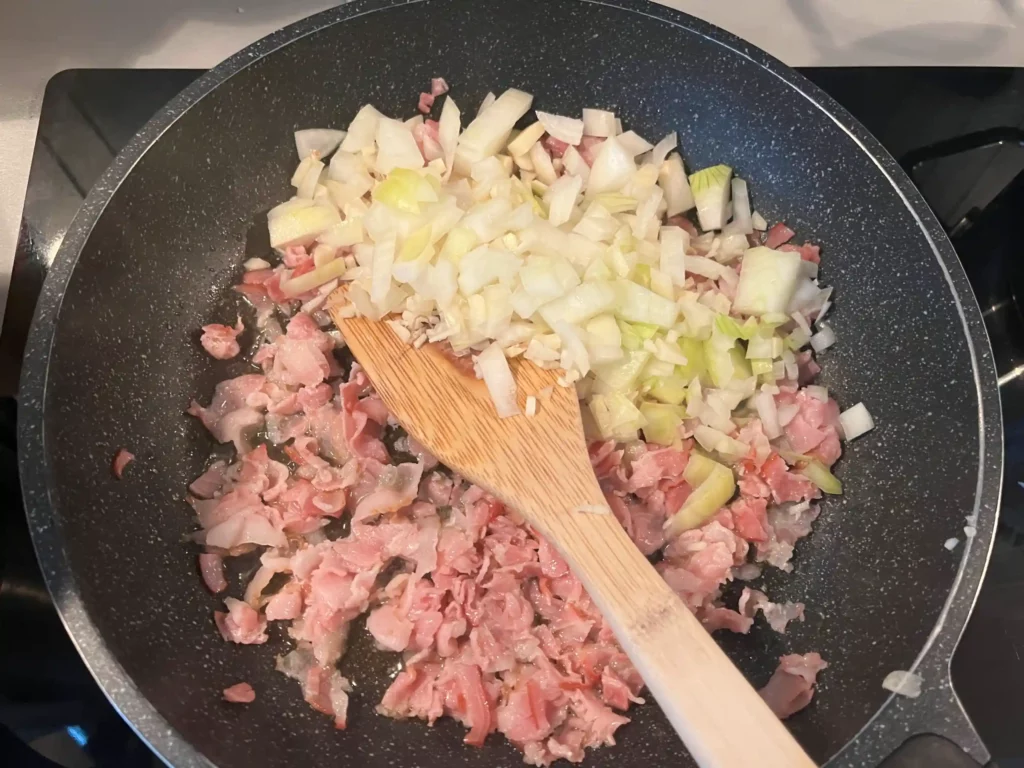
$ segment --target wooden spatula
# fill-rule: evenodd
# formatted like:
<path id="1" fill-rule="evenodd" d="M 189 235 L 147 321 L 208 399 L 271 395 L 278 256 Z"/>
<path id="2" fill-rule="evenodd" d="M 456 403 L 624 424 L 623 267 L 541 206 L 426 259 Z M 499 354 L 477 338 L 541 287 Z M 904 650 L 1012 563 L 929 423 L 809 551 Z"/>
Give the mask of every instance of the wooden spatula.
<path id="1" fill-rule="evenodd" d="M 701 768 L 806 768 L 814 765 L 795 740 L 628 537 L 609 509 L 593 472 L 583 435 L 576 390 L 556 385 L 557 374 L 519 360 L 511 360 L 521 411 L 528 395 L 538 396 L 537 415 L 499 419 L 485 385 L 430 344 L 417 350 L 402 341 L 387 323 L 342 317 L 343 294 L 339 288 L 330 298 L 327 306 L 354 355 L 366 371 L 383 401 L 400 424 L 439 460 L 519 512 L 556 547 L 580 579 L 679 735 Z M 553 388 L 546 400 L 538 395 L 549 386 Z"/>

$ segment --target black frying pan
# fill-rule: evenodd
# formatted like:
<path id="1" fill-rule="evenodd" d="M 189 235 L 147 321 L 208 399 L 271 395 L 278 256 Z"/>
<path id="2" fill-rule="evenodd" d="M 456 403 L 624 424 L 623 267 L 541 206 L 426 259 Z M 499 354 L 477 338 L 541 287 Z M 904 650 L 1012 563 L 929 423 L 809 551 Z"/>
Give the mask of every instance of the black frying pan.
<path id="1" fill-rule="evenodd" d="M 443 74 L 466 109 L 490 90 L 514 86 L 533 92 L 538 107 L 571 114 L 588 105 L 614 108 L 627 125 L 652 138 L 676 129 L 689 167 L 726 162 L 751 184 L 757 208 L 770 220 L 786 219 L 802 237 L 824 244 L 823 279 L 837 289 L 833 325 L 841 343 L 824 357 L 823 381 L 845 405 L 865 400 L 879 427 L 848 447 L 838 470 L 847 493 L 827 503 L 813 535 L 799 544 L 794 575 L 767 581 L 772 597 L 806 601 L 810 617 L 782 637 L 766 631 L 722 638 L 722 644 L 755 684 L 763 684 L 781 653 L 818 650 L 830 661 L 813 705 L 790 721 L 795 734 L 817 760 L 837 766 L 875 765 L 911 734 L 932 731 L 951 738 L 980 760 L 988 757 L 950 689 L 948 662 L 976 596 L 994 533 L 1002 471 L 1001 425 L 994 369 L 980 313 L 952 249 L 925 203 L 890 157 L 850 116 L 812 85 L 754 47 L 695 19 L 640 1 L 360 0 L 287 28 L 241 52 L 189 87 L 134 139 L 89 196 L 49 273 L 29 342 L 21 391 L 21 467 L 29 515 L 41 564 L 70 633 L 108 695 L 147 741 L 173 765 L 268 766 L 511 766 L 521 758 L 497 737 L 480 751 L 461 745 L 462 729 L 446 719 L 434 729 L 373 714 L 392 661 L 359 639 L 342 664 L 357 685 L 349 731 L 339 732 L 302 702 L 297 685 L 272 670 L 284 641 L 242 648 L 221 642 L 209 619 L 217 600 L 203 591 L 194 569 L 194 551 L 180 542 L 194 524 L 181 496 L 213 448 L 199 425 L 182 414 L 190 399 L 246 367 L 240 362 L 212 364 L 195 342 L 195 329 L 212 318 L 233 319 L 236 308 L 224 290 L 237 279 L 243 257 L 268 251 L 263 212 L 290 193 L 286 182 L 295 163 L 292 130 L 312 126 L 343 127 L 367 100 L 391 114 L 408 114 L 429 77 Z M 653 705 L 637 709 L 618 746 L 592 753 L 589 766 L 689 765 L 676 736 Z M 920 699 L 894 699 L 880 685 L 887 671 L 914 668 L 926 679 Z M 218 692 L 243 678 L 256 684 L 261 696 L 247 709 L 224 705 Z M 123 482 L 111 478 L 109 459 L 123 445 L 139 457 Z M 952 554 L 941 546 L 976 513 L 978 535 Z"/>

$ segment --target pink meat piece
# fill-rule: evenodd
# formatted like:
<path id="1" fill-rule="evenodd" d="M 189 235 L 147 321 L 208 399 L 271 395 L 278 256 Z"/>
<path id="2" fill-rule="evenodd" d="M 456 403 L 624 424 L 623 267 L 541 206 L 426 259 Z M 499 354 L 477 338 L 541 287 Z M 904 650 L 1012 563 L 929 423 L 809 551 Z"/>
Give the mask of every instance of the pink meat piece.
<path id="1" fill-rule="evenodd" d="M 225 483 L 225 471 L 228 463 L 222 460 L 218 460 L 213 462 L 203 474 L 189 485 L 189 490 L 197 499 L 210 499 L 218 495 Z"/>
<path id="2" fill-rule="evenodd" d="M 135 455 L 123 448 L 122 448 L 116 452 L 112 462 L 112 471 L 116 479 L 121 480 L 126 467 L 135 459 Z"/>
<path id="3" fill-rule="evenodd" d="M 546 134 L 542 139 L 541 144 L 553 158 L 561 158 L 570 145 L 565 142 Z"/>
<path id="4" fill-rule="evenodd" d="M 728 506 L 729 512 L 733 523 L 732 528 L 736 534 L 749 542 L 762 542 L 768 540 L 767 503 L 764 498 L 741 497 Z"/>
<path id="5" fill-rule="evenodd" d="M 295 582 L 290 582 L 269 598 L 265 607 L 265 615 L 268 621 L 290 620 L 298 618 L 301 614 L 303 606 L 303 601 L 300 586 Z"/>
<path id="6" fill-rule="evenodd" d="M 681 477 L 688 461 L 688 453 L 671 448 L 649 448 L 631 463 L 632 473 L 629 479 L 629 490 L 633 492 L 654 486 L 663 479 L 677 479 Z"/>
<path id="7" fill-rule="evenodd" d="M 231 359 L 239 354 L 240 348 L 237 338 L 244 330 L 244 326 L 240 318 L 234 327 L 221 324 L 210 324 L 203 326 L 200 342 L 205 351 L 216 359 L 223 360 Z"/>
<path id="8" fill-rule="evenodd" d="M 294 245 L 286 248 L 282 258 L 284 265 L 290 269 L 296 269 L 312 263 L 312 257 L 305 246 L 299 245 Z"/>
<path id="9" fill-rule="evenodd" d="M 703 527 L 686 531 L 668 544 L 664 551 L 665 559 L 657 566 L 663 577 L 691 609 L 695 610 L 709 599 L 731 576 L 733 566 L 743 564 L 749 547 L 745 541 L 713 519 Z"/>
<path id="10" fill-rule="evenodd" d="M 268 638 L 266 634 L 266 621 L 258 612 L 245 602 L 229 597 L 224 602 L 228 612 L 215 611 L 214 615 L 215 621 L 222 636 L 226 641 L 242 644 L 261 644 L 266 642 Z"/>
<path id="11" fill-rule="evenodd" d="M 777 454 L 773 454 L 764 464 L 761 469 L 761 476 L 771 489 L 773 498 L 776 503 L 797 502 L 817 498 L 819 492 L 812 482 L 803 476 L 789 470 L 784 460 Z"/>
<path id="12" fill-rule="evenodd" d="M 431 725 L 444 714 L 444 697 L 437 686 L 437 679 L 441 670 L 441 664 L 428 663 L 420 665 L 408 665 L 398 675 L 385 693 L 377 710 L 382 714 L 395 718 L 415 717 L 427 720 Z"/>
<path id="13" fill-rule="evenodd" d="M 353 521 L 364 521 L 385 514 L 396 512 L 411 504 L 417 495 L 422 474 L 422 465 L 418 463 L 408 463 L 390 468 L 386 475 L 382 475 L 377 489 L 359 501 L 354 512 Z"/>
<path id="14" fill-rule="evenodd" d="M 403 651 L 408 647 L 414 628 L 413 622 L 401 615 L 397 607 L 391 604 L 387 604 L 380 607 L 371 612 L 366 623 L 367 629 L 382 648 L 392 651 Z"/>
<path id="15" fill-rule="evenodd" d="M 594 161 L 605 138 L 592 136 L 584 135 L 579 146 L 577 148 L 581 156 L 588 166 L 592 166 Z"/>
<path id="16" fill-rule="evenodd" d="M 241 682 L 224 689 L 223 694 L 224 700 L 231 703 L 238 703 L 247 704 L 255 701 L 256 695 L 254 690 L 249 683 Z"/>
<path id="17" fill-rule="evenodd" d="M 440 96 L 449 91 L 449 86 L 445 79 L 441 77 L 436 77 L 431 79 L 431 95 L 435 96 Z"/>
<path id="18" fill-rule="evenodd" d="M 788 623 L 793 620 L 804 621 L 804 604 L 791 602 L 777 603 L 771 602 L 765 593 L 745 586 L 739 600 L 738 609 L 741 614 L 752 619 L 758 610 L 762 612 L 772 629 L 784 635 Z"/>
<path id="19" fill-rule="evenodd" d="M 776 249 L 787 242 L 794 237 L 795 232 L 783 223 L 779 222 L 770 228 L 767 233 L 764 245 L 769 248 Z"/>
<path id="20" fill-rule="evenodd" d="M 261 391 L 266 381 L 264 376 L 256 374 L 248 374 L 220 382 L 216 385 L 210 406 L 205 408 L 194 401 L 188 410 L 189 414 L 198 418 L 215 439 L 221 443 L 233 442 L 241 454 L 249 450 L 246 433 L 262 424 L 264 418 L 262 413 L 247 404 L 247 399 L 252 395 Z"/>
<path id="21" fill-rule="evenodd" d="M 254 362 L 261 363 L 269 381 L 285 387 L 316 387 L 330 375 L 331 365 L 328 356 L 334 345 L 333 339 L 321 330 L 307 314 L 299 313 L 289 321 L 286 333 L 261 349 L 254 358 Z"/>
<path id="22" fill-rule="evenodd" d="M 424 114 L 429 114 L 434 102 L 435 98 L 433 94 L 425 92 L 421 92 L 419 96 L 418 105 L 418 110 Z"/>
<path id="23" fill-rule="evenodd" d="M 827 439 L 832 437 L 838 443 L 837 427 L 839 423 L 839 407 L 833 399 L 823 401 L 811 395 L 805 389 L 796 393 L 794 403 L 798 408 L 798 412 L 784 428 L 784 433 L 793 450 L 797 453 L 805 454 L 811 452 Z M 828 454 L 830 455 L 833 449 L 829 447 Z"/>
<path id="24" fill-rule="evenodd" d="M 218 593 L 226 590 L 228 585 L 224 575 L 223 566 L 223 559 L 221 555 L 208 553 L 198 555 L 199 567 L 204 583 L 211 592 Z"/>
<path id="25" fill-rule="evenodd" d="M 701 607 L 697 612 L 698 617 L 708 632 L 713 632 L 719 629 L 728 629 L 733 632 L 745 634 L 749 631 L 753 623 L 752 619 L 741 612 L 712 603 Z"/>
<path id="26" fill-rule="evenodd" d="M 767 542 L 756 543 L 756 561 L 766 562 L 787 572 L 792 570 L 791 559 L 795 543 L 801 538 L 810 534 L 812 524 L 819 514 L 817 505 L 801 503 L 771 509 L 768 514 L 769 538 Z"/>
<path id="27" fill-rule="evenodd" d="M 676 226 L 681 228 L 688 232 L 692 238 L 696 238 L 700 236 L 700 233 L 696 226 L 687 218 L 683 215 L 677 215 L 668 218 L 665 223 L 669 226 Z"/>
<path id="28" fill-rule="evenodd" d="M 421 124 L 414 126 L 412 130 L 413 137 L 424 159 L 428 163 L 436 159 L 441 159 L 445 156 L 439 140 L 439 124 L 436 120 L 427 119 Z M 423 111 L 422 105 L 426 103 L 425 96 L 432 106 L 433 97 L 428 94 L 421 94 L 421 111 Z M 426 106 L 425 114 L 430 111 L 430 106 Z"/>
<path id="29" fill-rule="evenodd" d="M 818 653 L 813 652 L 805 654 L 792 654 L 781 657 L 779 666 L 769 681 L 759 692 L 762 697 L 777 716 L 784 719 L 806 707 L 813 698 L 817 674 L 828 666 Z"/>

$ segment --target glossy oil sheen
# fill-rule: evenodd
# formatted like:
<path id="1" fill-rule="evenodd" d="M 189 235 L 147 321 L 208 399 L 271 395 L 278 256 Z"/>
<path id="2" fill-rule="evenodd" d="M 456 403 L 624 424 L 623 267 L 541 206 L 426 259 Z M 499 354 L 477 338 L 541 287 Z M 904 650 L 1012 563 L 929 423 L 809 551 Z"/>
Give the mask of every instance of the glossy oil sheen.
<path id="1" fill-rule="evenodd" d="M 213 362 L 197 345 L 197 329 L 206 322 L 232 320 L 238 305 L 225 296 L 245 256 L 266 254 L 265 211 L 290 194 L 295 128 L 345 127 L 361 104 L 371 102 L 387 114 L 409 117 L 432 76 L 445 76 L 464 115 L 471 115 L 487 91 L 515 87 L 534 93 L 537 108 L 571 115 L 590 105 L 616 110 L 626 126 L 653 140 L 675 129 L 689 169 L 724 162 L 749 182 L 755 207 L 770 221 L 784 219 L 805 239 L 823 244 L 822 282 L 836 287 L 833 326 L 840 343 L 823 357 L 823 381 L 845 407 L 863 399 L 879 427 L 848 447 L 837 470 L 847 493 L 826 503 L 813 535 L 798 545 L 793 575 L 769 573 L 764 587 L 773 599 L 805 601 L 808 619 L 781 637 L 760 624 L 747 636 L 722 635 L 722 644 L 755 684 L 764 684 L 782 653 L 818 651 L 828 660 L 813 706 L 790 720 L 794 733 L 819 762 L 834 756 L 868 723 L 889 697 L 879 684 L 889 670 L 910 668 L 925 648 L 963 565 L 964 583 L 936 640 L 935 688 L 949 687 L 941 659 L 952 651 L 981 577 L 996 511 L 1001 460 L 994 373 L 976 305 L 955 258 L 923 203 L 879 147 L 847 118 L 833 119 L 812 87 L 745 44 L 680 14 L 630 1 L 623 7 L 571 1 L 428 0 L 412 4 L 362 3 L 328 13 L 228 62 L 149 127 L 90 198 L 58 259 L 40 304 L 23 387 L 23 471 L 39 556 L 70 629 L 108 692 L 149 741 L 178 765 L 202 764 L 197 751 L 219 766 L 512 766 L 520 756 L 496 735 L 480 750 L 462 746 L 463 728 L 446 718 L 434 727 L 382 718 L 373 712 L 398 657 L 374 651 L 360 628 L 341 667 L 355 684 L 348 730 L 341 732 L 303 703 L 298 685 L 273 671 L 274 657 L 288 647 L 279 630 L 265 646 L 232 646 L 221 641 L 210 618 L 219 601 L 203 590 L 195 566 L 196 547 L 182 542 L 195 525 L 183 495 L 216 446 L 184 411 L 193 397 L 206 403 L 216 381 L 248 370 L 242 362 Z M 615 747 L 588 753 L 587 765 L 624 768 L 691 764 L 655 705 L 635 708 Z M 951 554 L 941 547 L 975 510 L 982 514 L 974 549 Z M 258 700 L 247 708 L 223 704 L 219 691 L 243 679 L 255 686 Z M 888 716 L 915 728 L 945 714 L 938 699 L 924 715 L 891 703 Z M 137 456 L 120 483 L 109 474 L 110 458 L 122 446 Z"/>

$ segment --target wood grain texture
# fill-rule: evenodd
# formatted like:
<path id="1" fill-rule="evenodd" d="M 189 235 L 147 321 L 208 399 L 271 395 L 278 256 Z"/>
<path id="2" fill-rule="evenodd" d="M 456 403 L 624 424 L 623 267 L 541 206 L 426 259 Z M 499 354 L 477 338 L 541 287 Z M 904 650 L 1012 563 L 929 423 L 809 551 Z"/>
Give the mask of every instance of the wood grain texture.
<path id="1" fill-rule="evenodd" d="M 521 410 L 527 397 L 553 385 L 551 397 L 539 400 L 537 415 L 499 419 L 483 382 L 463 370 L 432 344 L 415 350 L 401 340 L 387 324 L 359 318 L 344 318 L 338 310 L 344 299 L 341 289 L 329 298 L 328 308 L 354 355 L 367 372 L 381 398 L 401 425 L 447 466 L 488 490 L 531 522 L 559 550 L 595 601 L 666 715 L 701 768 L 805 768 L 814 765 L 795 740 L 627 536 L 613 515 L 576 511 L 583 505 L 608 506 L 589 462 L 575 389 L 557 386 L 557 372 L 543 370 L 525 361 L 511 360 Z"/>

